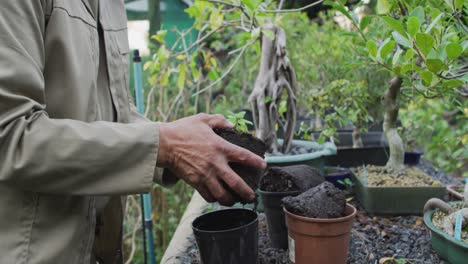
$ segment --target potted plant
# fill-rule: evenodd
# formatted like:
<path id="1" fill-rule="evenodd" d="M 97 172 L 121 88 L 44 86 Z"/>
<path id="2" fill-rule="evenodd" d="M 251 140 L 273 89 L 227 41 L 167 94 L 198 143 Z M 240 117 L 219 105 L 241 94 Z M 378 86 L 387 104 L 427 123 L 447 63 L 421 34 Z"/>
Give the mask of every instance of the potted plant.
<path id="1" fill-rule="evenodd" d="M 210 91 L 220 83 L 225 81 L 235 67 L 250 49 L 258 52 L 260 64 L 258 74 L 247 101 L 251 106 L 256 135 L 260 139 L 265 142 L 268 148 L 267 163 L 273 166 L 281 166 L 299 164 L 308 164 L 322 169 L 324 164 L 324 157 L 336 153 L 336 147 L 330 142 L 322 144 L 307 141 L 293 140 L 296 125 L 297 111 L 297 85 L 296 74 L 288 56 L 286 44 L 287 35 L 283 29 L 280 13 L 293 11 L 297 12 L 320 3 L 314 3 L 295 10 L 282 10 L 283 0 L 278 5 L 271 1 L 195 1 L 193 5 L 185 11 L 195 19 L 194 28 L 199 31 L 198 40 L 184 49 L 193 52 L 191 57 L 206 62 L 210 69 L 219 62 L 204 51 L 207 39 L 219 37 L 223 33 L 229 34 L 229 38 L 237 40 L 229 46 L 233 52 L 219 51 L 226 57 L 233 56 L 224 72 L 216 72 L 210 71 L 207 76 L 212 82 L 208 85 L 198 87 L 195 97 Z M 182 69 L 197 77 L 199 81 L 205 68 L 194 68 L 182 67 Z M 278 134 L 282 135 L 282 139 L 278 139 Z M 185 55 L 180 62 L 185 61 Z"/>
<path id="2" fill-rule="evenodd" d="M 467 83 L 465 69 L 459 58 L 466 50 L 463 33 L 466 29 L 463 20 L 455 19 L 467 4 L 462 2 L 431 1 L 421 5 L 411 2 L 383 1 L 377 7 L 378 16 L 366 15 L 360 18 L 345 8 L 340 1 L 329 1 L 328 4 L 348 18 L 353 27 L 352 38 L 356 48 L 371 63 L 377 64 L 393 76 L 386 89 L 381 95 L 384 112 L 383 130 L 389 144 L 389 157 L 385 166 L 364 168 L 355 179 L 357 197 L 368 212 L 387 214 L 418 214 L 425 201 L 431 197 L 442 197 L 445 193 L 445 188 L 428 176 L 413 168 L 404 168 L 404 144 L 397 130 L 398 114 L 402 99 L 424 98 L 459 93 L 459 88 Z"/>
<path id="3" fill-rule="evenodd" d="M 424 208 L 424 221 L 426 225 L 431 231 L 431 243 L 434 250 L 444 259 L 454 264 L 459 264 L 466 263 L 468 256 L 468 182 L 467 180 L 464 190 L 464 201 L 447 203 L 437 198 L 430 199 L 426 204 Z"/>
<path id="4" fill-rule="evenodd" d="M 306 165 L 291 165 L 293 166 L 275 167 L 270 167 L 261 178 L 258 191 L 267 220 L 267 227 L 272 248 L 278 248 L 287 249 L 288 243 L 284 212 L 283 212 L 281 200 L 285 197 L 290 196 L 295 196 L 315 186 L 324 182 L 324 178 L 317 169 Z"/>
<path id="5" fill-rule="evenodd" d="M 302 264 L 312 263 L 331 264 L 344 264 L 347 260 L 350 237 L 355 216 L 356 210 L 353 206 L 346 203 L 345 197 L 344 193 L 328 182 L 325 182 L 295 197 L 287 197 L 283 199 L 284 208 L 288 230 L 289 248 L 289 258 L 291 263 Z"/>
<path id="6" fill-rule="evenodd" d="M 330 141 L 334 143 L 339 151 L 335 155 L 327 156 L 326 161 L 328 165 L 345 167 L 361 165 L 362 161 L 384 165 L 387 159 L 386 143 L 381 131 L 367 131 L 373 122 L 379 122 L 379 104 L 378 95 L 385 83 L 388 73 L 377 71 L 377 65 L 367 65 L 363 67 L 356 67 L 352 66 L 360 61 L 360 57 L 354 55 L 355 48 L 345 35 L 346 31 L 338 26 L 331 16 L 321 15 L 314 20 L 321 20 L 320 24 L 309 20 L 305 14 L 299 16 L 295 14 L 285 17 L 283 25 L 287 33 L 291 50 L 289 57 L 298 70 L 299 89 L 298 104 L 302 107 L 300 111 L 303 116 L 309 116 L 309 120 L 303 120 L 295 137 L 310 140 L 317 140 L 321 142 Z"/>

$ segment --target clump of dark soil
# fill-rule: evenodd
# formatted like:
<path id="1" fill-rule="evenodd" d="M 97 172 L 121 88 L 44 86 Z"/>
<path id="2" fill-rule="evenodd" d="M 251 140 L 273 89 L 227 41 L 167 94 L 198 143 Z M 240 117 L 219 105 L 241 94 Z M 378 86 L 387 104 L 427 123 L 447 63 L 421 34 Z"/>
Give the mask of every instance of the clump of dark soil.
<path id="1" fill-rule="evenodd" d="M 267 147 L 263 141 L 257 138 L 250 134 L 246 133 L 241 133 L 233 129 L 214 129 L 215 133 L 227 141 L 235 145 L 242 147 L 263 158 L 267 149 Z M 238 163 L 230 163 L 231 168 L 253 189 L 251 190 L 257 190 L 259 181 L 263 171 L 250 167 L 242 165 Z M 240 197 L 236 195 L 236 191 L 230 190 L 231 193 L 240 200 Z M 227 190 L 230 188 L 226 186 Z"/>
<path id="2" fill-rule="evenodd" d="M 280 167 L 272 167 L 267 170 L 263 176 L 260 181 L 260 188 L 262 191 L 275 192 L 302 191 L 305 191 L 320 184 L 324 182 L 325 180 L 324 176 L 315 168 L 305 165 L 292 165 L 294 166 Z"/>
<path id="3" fill-rule="evenodd" d="M 344 217 L 346 202 L 345 195 L 343 191 L 337 188 L 331 182 L 325 182 L 295 197 L 288 196 L 282 199 L 284 207 L 290 212 L 297 215 L 313 218 L 320 218 L 324 219 Z"/>

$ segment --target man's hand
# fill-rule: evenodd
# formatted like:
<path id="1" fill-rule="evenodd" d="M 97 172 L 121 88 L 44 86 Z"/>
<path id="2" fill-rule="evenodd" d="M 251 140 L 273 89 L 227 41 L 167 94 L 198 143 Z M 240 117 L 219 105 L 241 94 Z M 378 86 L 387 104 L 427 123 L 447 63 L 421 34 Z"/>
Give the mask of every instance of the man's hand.
<path id="1" fill-rule="evenodd" d="M 253 200 L 255 196 L 253 190 L 229 167 L 228 162 L 238 162 L 242 164 L 260 169 L 266 168 L 266 162 L 260 157 L 247 150 L 226 141 L 213 132 L 213 128 L 231 128 L 234 126 L 221 115 L 199 114 L 169 123 L 163 123 L 160 127 L 160 138 L 158 158 L 158 166 L 166 168 L 174 175 L 182 179 L 195 188 L 209 202 L 219 201 L 222 205 L 232 205 L 234 202 L 233 196 L 222 186 L 228 186 L 233 190 L 243 199 L 249 201 Z"/>

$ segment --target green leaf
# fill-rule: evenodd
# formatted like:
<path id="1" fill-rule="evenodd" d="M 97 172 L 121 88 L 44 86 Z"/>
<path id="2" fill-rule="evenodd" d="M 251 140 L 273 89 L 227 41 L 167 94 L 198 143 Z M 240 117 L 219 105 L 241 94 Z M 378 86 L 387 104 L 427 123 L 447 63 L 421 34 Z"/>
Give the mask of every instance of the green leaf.
<path id="1" fill-rule="evenodd" d="M 408 60 L 412 59 L 415 53 L 412 49 L 408 49 L 405 55 L 405 58 L 408 62 Z"/>
<path id="2" fill-rule="evenodd" d="M 330 6 L 334 9 L 341 13 L 356 24 L 358 24 L 355 17 L 354 18 L 342 3 L 330 1 L 326 1 L 325 4 Z"/>
<path id="3" fill-rule="evenodd" d="M 376 57 L 377 55 L 377 53 L 378 49 L 376 44 L 375 41 L 371 40 L 367 41 L 366 45 L 367 49 L 369 52 L 369 53 L 372 57 Z"/>
<path id="4" fill-rule="evenodd" d="M 395 53 L 392 59 L 392 67 L 396 67 L 398 65 L 401 55 L 403 52 L 403 50 L 402 49 L 398 49 Z"/>
<path id="5" fill-rule="evenodd" d="M 389 26 L 394 30 L 403 35 L 405 35 L 405 32 L 404 27 L 401 21 L 400 21 L 388 16 L 385 16 L 381 18 L 386 22 L 386 24 Z"/>
<path id="6" fill-rule="evenodd" d="M 427 59 L 426 61 L 426 65 L 429 70 L 435 73 L 439 73 L 442 70 L 448 70 L 448 67 L 439 59 Z"/>
<path id="7" fill-rule="evenodd" d="M 467 0 L 455 0 L 455 8 L 458 10 L 462 10 L 463 6 L 466 1 Z"/>
<path id="8" fill-rule="evenodd" d="M 419 19 L 420 24 L 424 24 L 425 20 L 425 14 L 424 9 L 420 6 L 419 6 L 413 10 L 409 15 L 411 17 L 415 17 Z"/>
<path id="9" fill-rule="evenodd" d="M 461 80 L 458 80 L 454 79 L 452 80 L 448 80 L 443 82 L 443 87 L 446 88 L 450 88 L 448 89 L 455 88 L 460 87 L 460 86 L 464 84 L 465 83 Z"/>
<path id="10" fill-rule="evenodd" d="M 361 19 L 360 23 L 359 28 L 360 26 L 360 30 L 364 30 L 369 25 L 373 18 L 372 16 L 365 16 Z"/>
<path id="11" fill-rule="evenodd" d="M 450 61 L 451 60 L 458 58 L 461 55 L 463 51 L 463 47 L 460 44 L 456 43 L 451 43 L 446 46 L 447 57 Z"/>
<path id="12" fill-rule="evenodd" d="M 419 74 L 425 85 L 428 86 L 432 83 L 433 77 L 433 73 L 432 73 L 428 71 L 424 70 L 419 73 Z"/>
<path id="13" fill-rule="evenodd" d="M 390 10 L 392 6 L 388 0 L 378 0 L 377 3 L 377 7 L 376 7 L 378 15 L 379 14 L 387 14 Z"/>
<path id="14" fill-rule="evenodd" d="M 183 89 L 184 87 L 186 76 L 186 66 L 185 64 L 181 64 L 180 66 L 179 64 L 179 74 L 177 82 L 177 85 L 179 89 Z"/>
<path id="15" fill-rule="evenodd" d="M 434 38 L 430 35 L 425 33 L 418 33 L 415 38 L 416 44 L 423 55 L 427 56 L 427 55 L 431 50 L 434 46 L 435 42 Z"/>
<path id="16" fill-rule="evenodd" d="M 418 18 L 414 17 L 410 17 L 407 22 L 407 30 L 410 36 L 413 37 L 414 37 L 419 30 L 420 26 L 420 22 L 419 22 Z"/>
<path id="17" fill-rule="evenodd" d="M 411 48 L 412 46 L 411 42 L 405 37 L 399 33 L 395 31 L 393 31 L 392 34 L 393 37 L 396 42 L 401 45 L 408 48 Z"/>
<path id="18" fill-rule="evenodd" d="M 444 13 L 442 13 L 438 15 L 431 23 L 427 28 L 425 31 L 425 33 L 429 33 L 432 29 L 437 23 L 444 15 Z"/>
<path id="19" fill-rule="evenodd" d="M 379 54 L 382 59 L 384 59 L 394 50 L 396 43 L 396 42 L 392 40 L 391 41 L 389 37 L 381 46 L 379 50 Z"/>

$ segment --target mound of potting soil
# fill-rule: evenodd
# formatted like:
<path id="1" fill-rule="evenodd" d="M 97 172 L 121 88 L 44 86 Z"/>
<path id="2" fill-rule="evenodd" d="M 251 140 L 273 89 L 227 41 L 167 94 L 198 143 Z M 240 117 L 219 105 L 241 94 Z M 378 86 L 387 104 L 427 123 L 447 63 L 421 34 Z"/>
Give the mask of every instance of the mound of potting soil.
<path id="1" fill-rule="evenodd" d="M 295 197 L 288 196 L 282 199 L 284 207 L 290 212 L 297 215 L 313 218 L 320 218 L 325 219 L 343 217 L 345 212 L 346 204 L 345 193 L 329 182 L 325 182 Z"/>
<path id="2" fill-rule="evenodd" d="M 263 176 L 260 181 L 260 189 L 264 191 L 275 192 L 300 191 L 305 191 L 324 182 L 325 180 L 324 176 L 315 168 L 311 167 L 307 165 L 292 165 L 294 166 L 280 167 L 272 167 L 267 170 Z"/>
<path id="3" fill-rule="evenodd" d="M 214 129 L 215 133 L 227 141 L 235 145 L 242 147 L 263 158 L 267 149 L 267 147 L 263 141 L 257 138 L 250 134 L 246 133 L 241 133 L 232 129 Z M 230 167 L 252 188 L 252 190 L 258 189 L 258 183 L 263 171 L 250 167 L 242 165 L 238 163 L 229 163 Z M 235 191 L 230 190 L 231 193 L 240 200 L 240 197 L 237 196 Z"/>

